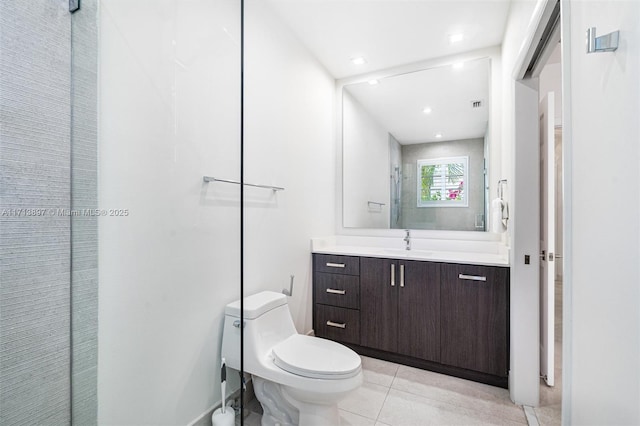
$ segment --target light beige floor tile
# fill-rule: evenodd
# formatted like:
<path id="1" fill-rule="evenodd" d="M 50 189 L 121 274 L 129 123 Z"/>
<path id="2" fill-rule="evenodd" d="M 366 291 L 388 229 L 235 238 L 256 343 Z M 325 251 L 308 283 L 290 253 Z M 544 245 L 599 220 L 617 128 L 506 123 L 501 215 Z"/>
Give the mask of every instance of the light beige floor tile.
<path id="1" fill-rule="evenodd" d="M 244 425 L 247 426 L 261 426 L 261 420 L 262 416 L 256 413 L 251 412 L 244 420 Z M 238 415 L 235 422 L 236 426 L 240 426 L 240 419 Z"/>
<path id="2" fill-rule="evenodd" d="M 382 360 L 362 356 L 362 366 L 365 381 L 388 387 L 390 386 L 400 365 Z"/>
<path id="3" fill-rule="evenodd" d="M 379 421 L 375 423 L 375 426 L 392 426 L 385 423 L 383 423 Z"/>
<path id="4" fill-rule="evenodd" d="M 562 382 L 559 378 L 556 372 L 556 379 L 554 387 L 548 387 L 544 381 L 545 380 L 540 380 L 540 397 L 539 406 L 541 407 L 555 405 L 560 405 L 562 400 L 562 396 L 561 392 L 562 386 Z"/>
<path id="5" fill-rule="evenodd" d="M 473 425 L 482 424 L 513 425 L 518 423 L 506 419 L 496 418 L 491 415 L 439 401 L 433 400 L 399 390 L 391 389 L 379 417 L 379 421 L 394 426 L 416 426 L 439 425 Z"/>
<path id="6" fill-rule="evenodd" d="M 341 426 L 375 426 L 375 420 L 371 419 L 352 413 L 343 410 L 339 410 L 340 412 L 340 416 Z"/>
<path id="7" fill-rule="evenodd" d="M 550 405 L 542 407 L 543 406 L 534 408 L 538 421 L 541 426 L 557 426 L 561 425 L 561 404 L 555 405 Z"/>
<path id="8" fill-rule="evenodd" d="M 250 411 L 261 415 L 263 413 L 263 409 L 260 403 L 257 399 L 258 398 L 254 398 L 248 403 L 247 403 L 245 408 Z"/>
<path id="9" fill-rule="evenodd" d="M 433 400 L 445 403 L 473 411 L 477 411 L 492 418 L 501 419 L 512 422 L 526 424 L 526 419 L 522 407 L 514 404 L 510 400 L 508 390 L 465 380 L 432 372 L 401 366 L 392 385 L 392 388 Z"/>
<path id="10" fill-rule="evenodd" d="M 376 420 L 385 400 L 389 388 L 372 383 L 364 382 L 363 385 L 344 399 L 338 404 L 339 409 L 363 416 L 372 420 Z"/>
<path id="11" fill-rule="evenodd" d="M 507 389 L 501 388 L 437 373 L 401 365 L 393 382 L 391 388 L 398 388 L 401 386 L 410 386 L 412 384 L 433 386 L 457 392 L 465 395 L 481 397 L 487 399 L 494 399 L 498 400 L 509 401 L 509 393 Z M 420 388 L 417 386 L 415 392 L 420 392 Z"/>

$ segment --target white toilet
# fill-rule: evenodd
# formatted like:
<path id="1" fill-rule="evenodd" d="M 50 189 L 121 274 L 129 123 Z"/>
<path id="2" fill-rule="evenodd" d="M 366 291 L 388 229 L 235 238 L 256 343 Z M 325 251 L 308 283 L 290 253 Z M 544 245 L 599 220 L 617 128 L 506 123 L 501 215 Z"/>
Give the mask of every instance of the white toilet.
<path id="1" fill-rule="evenodd" d="M 361 359 L 355 352 L 345 346 L 329 340 L 298 334 L 292 320 L 285 295 L 274 292 L 266 291 L 244 298 L 244 371 L 252 375 L 255 393 L 264 410 L 262 426 L 282 425 L 324 426 L 340 424 L 337 405 L 339 401 L 362 384 Z M 226 305 L 222 350 L 228 367 L 240 370 L 240 300 Z"/>

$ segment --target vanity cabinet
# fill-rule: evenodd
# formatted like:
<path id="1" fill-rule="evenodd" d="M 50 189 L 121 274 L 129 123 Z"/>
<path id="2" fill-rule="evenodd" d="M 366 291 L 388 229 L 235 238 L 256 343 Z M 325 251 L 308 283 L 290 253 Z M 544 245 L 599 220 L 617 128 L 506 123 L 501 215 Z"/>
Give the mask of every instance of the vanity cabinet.
<path id="1" fill-rule="evenodd" d="M 508 268 L 452 264 L 442 264 L 441 307 L 441 363 L 498 376 L 506 377 L 508 373 Z"/>
<path id="2" fill-rule="evenodd" d="M 315 335 L 344 343 L 360 354 L 507 388 L 509 364 L 509 269 L 505 267 L 470 265 L 424 261 L 313 254 L 313 322 Z"/>
<path id="3" fill-rule="evenodd" d="M 363 346 L 401 354 L 425 360 L 439 361 L 440 357 L 439 345 L 440 337 L 440 265 L 435 263 L 386 259 L 360 258 L 361 266 L 360 286 L 361 290 L 361 335 L 360 344 Z"/>
<path id="4" fill-rule="evenodd" d="M 313 295 L 313 324 L 315 335 L 344 343 L 359 344 L 360 340 L 360 257 L 350 256 L 314 255 L 313 262 L 314 275 L 313 280 L 314 284 Z"/>

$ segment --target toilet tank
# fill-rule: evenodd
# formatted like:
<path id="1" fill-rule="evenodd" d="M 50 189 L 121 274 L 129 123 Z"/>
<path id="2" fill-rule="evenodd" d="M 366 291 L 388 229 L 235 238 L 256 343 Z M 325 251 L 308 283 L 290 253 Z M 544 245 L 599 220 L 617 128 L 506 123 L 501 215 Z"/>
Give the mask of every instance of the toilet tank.
<path id="1" fill-rule="evenodd" d="M 244 363 L 245 371 L 251 373 L 256 364 L 264 361 L 274 345 L 292 335 L 297 333 L 290 314 L 286 296 L 280 293 L 268 291 L 264 291 L 244 298 Z M 223 333 L 222 354 L 226 361 L 227 366 L 240 371 L 240 300 L 227 304 L 225 311 L 225 320 Z"/>

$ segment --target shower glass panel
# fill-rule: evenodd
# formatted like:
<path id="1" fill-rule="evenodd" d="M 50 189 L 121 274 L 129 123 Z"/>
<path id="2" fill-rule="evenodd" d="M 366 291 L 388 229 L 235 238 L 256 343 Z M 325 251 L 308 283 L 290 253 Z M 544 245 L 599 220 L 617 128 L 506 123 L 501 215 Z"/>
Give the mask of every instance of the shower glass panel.
<path id="1" fill-rule="evenodd" d="M 240 298 L 240 185 L 217 182 L 204 183 L 203 176 L 240 180 L 240 2 L 236 0 L 110 0 L 100 2 L 99 84 L 98 205 L 106 214 L 98 218 L 99 242 L 98 420 L 105 424 L 188 424 L 211 415 L 206 411 L 220 402 L 220 353 L 225 305 Z M 229 373 L 228 393 L 239 388 L 238 375 Z"/>
<path id="2" fill-rule="evenodd" d="M 81 0 L 80 9 L 71 15 L 68 0 L 33 1 L 3 0 L 0 4 L 0 274 L 0 425 L 203 424 L 211 417 L 211 409 L 220 403 L 220 355 L 225 305 L 240 298 L 240 185 L 204 181 L 204 176 L 240 181 L 241 65 L 241 2 L 236 0 Z M 227 395 L 239 389 L 239 375 L 228 372 Z"/>
<path id="3" fill-rule="evenodd" d="M 71 397 L 71 425 L 96 425 L 98 418 L 98 294 L 99 290 L 98 269 L 98 215 L 92 214 L 98 207 L 98 29 L 98 0 L 83 0 L 81 9 L 71 16 L 71 77 L 70 170 L 70 210 L 75 213 L 70 216 L 71 242 L 70 340 L 71 369 L 70 373 Z"/>

